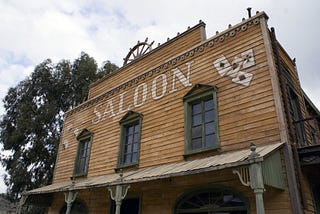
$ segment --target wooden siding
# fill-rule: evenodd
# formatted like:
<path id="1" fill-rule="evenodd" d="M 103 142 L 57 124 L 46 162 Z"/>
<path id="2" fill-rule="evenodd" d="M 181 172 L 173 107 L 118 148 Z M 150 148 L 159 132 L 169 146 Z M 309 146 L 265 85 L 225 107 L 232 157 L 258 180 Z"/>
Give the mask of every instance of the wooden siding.
<path id="1" fill-rule="evenodd" d="M 288 96 L 289 91 L 288 90 L 288 86 L 289 86 L 294 90 L 298 97 L 302 116 L 302 118 L 307 118 L 308 116 L 307 110 L 305 104 L 298 74 L 295 65 L 283 48 L 279 45 L 278 44 L 277 49 L 279 55 L 280 61 L 282 67 L 281 71 L 280 78 L 282 78 L 282 87 L 283 99 L 285 103 L 285 106 L 289 106 L 286 109 L 288 128 L 289 126 L 290 136 L 290 141 L 293 142 L 295 141 L 295 131 L 293 121 L 291 117 L 289 109 L 290 103 Z M 306 140 L 308 142 L 304 142 L 308 145 L 312 145 L 312 139 L 310 130 L 307 123 L 303 123 L 305 128 Z"/>
<path id="2" fill-rule="evenodd" d="M 302 118 L 309 118 L 308 110 L 305 103 L 304 97 L 295 63 L 290 57 L 281 45 L 276 41 L 275 53 L 276 57 L 278 56 L 279 58 L 275 60 L 277 63 L 279 74 L 280 82 L 282 89 L 282 97 L 284 104 L 286 112 L 287 123 L 289 132 L 289 143 L 294 144 L 298 146 L 306 146 L 312 144 L 312 138 L 309 125 L 313 125 L 313 121 L 304 123 L 305 132 L 306 136 L 306 145 L 300 144 L 296 140 L 295 130 L 292 118 L 290 112 L 290 102 L 288 94 L 288 87 L 289 85 L 296 94 L 298 98 L 302 116 Z M 314 213 L 314 205 L 312 199 L 312 194 L 310 188 L 310 186 L 305 174 L 302 170 L 297 156 L 295 162 L 295 173 L 297 177 L 298 181 L 297 187 L 299 186 L 301 199 L 304 206 L 303 208 L 305 213 Z"/>
<path id="3" fill-rule="evenodd" d="M 163 48 L 138 62 L 124 68 L 113 76 L 102 81 L 92 87 L 90 96 L 94 97 L 129 80 L 133 77 L 144 73 L 156 67 L 161 67 L 158 71 L 119 91 L 95 101 L 90 100 L 81 106 L 67 113 L 61 143 L 68 142 L 68 146 L 65 150 L 60 146 L 55 172 L 54 183 L 69 180 L 72 175 L 76 153 L 77 141 L 74 132 L 77 128 L 79 132 L 85 128 L 94 133 L 87 177 L 91 177 L 113 173 L 117 163 L 120 135 L 120 129 L 119 122 L 126 112 L 118 113 L 120 94 L 126 92 L 124 96 L 123 109 L 127 109 L 130 104 L 130 109 L 144 115 L 142 126 L 139 168 L 168 163 L 183 161 L 184 147 L 184 119 L 183 96 L 197 83 L 214 85 L 218 87 L 217 97 L 218 101 L 219 135 L 221 148 L 219 152 L 248 148 L 250 142 L 255 142 L 258 146 L 273 143 L 280 142 L 279 127 L 276 114 L 266 54 L 259 24 L 242 22 L 247 25 L 248 29 L 236 31 L 236 36 L 225 36 L 222 42 L 218 41 L 219 35 L 200 43 L 199 38 L 200 29 L 195 29 L 199 32 L 185 35 L 187 39 L 181 38 L 181 42 L 189 41 L 191 37 L 195 37 L 193 47 L 196 40 L 200 45 L 192 48 L 180 47 L 180 40 L 177 41 L 177 49 L 175 43 L 170 46 L 173 50 L 166 55 L 169 50 Z M 254 51 L 255 65 L 244 71 L 253 74 L 253 78 L 248 88 L 235 83 L 227 76 L 221 77 L 212 63 L 223 54 L 230 62 L 237 56 L 250 49 Z M 108 116 L 97 124 L 93 124 L 92 120 L 96 119 L 93 109 L 99 105 L 106 106 L 107 100 L 113 99 L 115 116 L 109 118 Z M 166 75 L 168 84 L 164 95 L 161 99 L 153 100 L 151 93 L 153 80 L 161 74 Z M 172 87 L 172 69 L 178 68 L 186 76 L 188 69 L 186 63 L 190 63 L 190 80 L 191 86 L 185 87 L 176 79 L 175 85 L 176 91 L 171 93 Z M 144 105 L 134 108 L 133 99 L 136 87 L 143 83 L 147 84 L 148 94 Z M 203 51 L 198 51 L 182 60 L 178 60 L 175 64 L 170 64 L 166 67 L 161 66 L 164 61 L 174 56 L 185 55 L 194 49 L 204 46 Z M 156 83 L 158 97 L 161 92 L 162 86 L 160 77 Z M 216 154 L 216 150 L 199 155 L 201 157 Z M 211 41 L 215 41 L 213 46 L 207 45 Z M 102 114 L 104 109 L 99 106 L 99 110 Z M 139 94 L 141 97 L 141 88 Z"/>
<path id="4" fill-rule="evenodd" d="M 120 84 L 129 80 L 139 74 L 141 74 L 141 71 L 147 70 L 173 57 L 178 53 L 182 52 L 196 45 L 197 45 L 205 39 L 205 34 L 204 30 L 205 24 L 201 22 L 192 28 L 161 45 L 157 47 L 151 51 L 140 58 L 132 62 L 121 68 L 114 74 L 105 77 L 93 84 L 91 86 L 89 90 L 89 99 L 98 95 Z"/>

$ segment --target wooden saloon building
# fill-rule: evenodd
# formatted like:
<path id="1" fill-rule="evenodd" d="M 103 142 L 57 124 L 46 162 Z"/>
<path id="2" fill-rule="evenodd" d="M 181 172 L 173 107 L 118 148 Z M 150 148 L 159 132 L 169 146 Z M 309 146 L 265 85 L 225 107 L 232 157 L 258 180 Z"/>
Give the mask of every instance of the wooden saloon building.
<path id="1" fill-rule="evenodd" d="M 22 196 L 21 205 L 35 204 L 48 207 L 48 213 L 86 213 L 175 214 L 230 213 L 234 214 L 251 213 L 319 213 L 319 170 L 320 156 L 319 135 L 320 113 L 301 88 L 295 64 L 277 40 L 273 29 L 267 27 L 268 16 L 263 12 L 258 12 L 252 17 L 249 10 L 249 17 L 210 38 L 206 38 L 205 25 L 203 21 L 155 48 L 148 41 L 140 42 L 130 50 L 121 68 L 91 85 L 87 101 L 66 112 L 63 132 L 57 158 L 52 185 L 28 191 Z"/>

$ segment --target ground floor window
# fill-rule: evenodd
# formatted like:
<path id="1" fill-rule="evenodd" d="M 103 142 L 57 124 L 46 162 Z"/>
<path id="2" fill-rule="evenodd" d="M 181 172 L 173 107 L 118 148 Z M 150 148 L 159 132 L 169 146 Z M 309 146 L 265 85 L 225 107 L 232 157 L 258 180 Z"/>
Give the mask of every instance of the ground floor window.
<path id="1" fill-rule="evenodd" d="M 248 208 L 244 200 L 230 190 L 218 188 L 214 188 L 212 189 L 207 189 L 188 193 L 181 199 L 177 203 L 175 209 L 175 214 L 244 214 L 248 213 Z"/>

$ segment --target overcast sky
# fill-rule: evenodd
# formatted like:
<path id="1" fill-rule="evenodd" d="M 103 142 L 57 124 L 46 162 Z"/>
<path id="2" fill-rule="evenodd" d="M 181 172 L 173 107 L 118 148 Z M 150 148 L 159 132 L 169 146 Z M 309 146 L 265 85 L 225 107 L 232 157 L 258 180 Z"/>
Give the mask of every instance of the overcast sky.
<path id="1" fill-rule="evenodd" d="M 80 56 L 82 50 L 97 60 L 99 67 L 106 59 L 120 66 L 130 47 L 134 46 L 138 40 L 143 40 L 147 37 L 156 44 L 163 43 L 169 38 L 173 38 L 179 32 L 184 32 L 188 26 L 194 26 L 202 19 L 206 24 L 207 39 L 217 32 L 227 29 L 228 24 L 234 25 L 240 22 L 243 17 L 247 18 L 246 7 L 252 7 L 253 15 L 257 11 L 265 11 L 269 17 L 268 26 L 275 27 L 277 38 L 287 51 L 291 58 L 296 58 L 297 66 L 302 87 L 318 108 L 320 107 L 320 74 L 318 66 L 320 50 L 320 44 L 319 37 L 320 33 L 319 22 L 320 0 L 301 1 L 293 0 L 275 0 L 257 1 L 225 0 L 221 1 L 213 0 L 182 0 L 178 1 L 170 0 L 153 1 L 141 0 L 128 1 L 114 0 L 98 0 L 94 1 L 76 0 L 51 1 L 43 0 L 0 0 L 0 97 L 2 101 L 9 88 L 15 86 L 33 71 L 34 67 L 48 58 L 52 59 L 55 64 L 62 59 L 68 59 L 72 61 Z M 6 187 L 0 180 L 0 192 L 4 192 Z M 5 172 L 0 166 L 0 179 L 1 181 Z M 4 114 L 3 104 L 1 101 L 0 110 L 0 115 Z"/>

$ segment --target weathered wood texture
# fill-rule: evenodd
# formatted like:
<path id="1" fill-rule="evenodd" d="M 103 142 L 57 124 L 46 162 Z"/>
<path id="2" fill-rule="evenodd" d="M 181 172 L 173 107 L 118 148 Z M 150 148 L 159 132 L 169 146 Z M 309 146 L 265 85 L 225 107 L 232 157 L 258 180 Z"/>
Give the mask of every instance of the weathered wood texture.
<path id="1" fill-rule="evenodd" d="M 199 33 L 200 29 L 195 29 L 196 33 L 192 32 L 186 35 L 187 39 L 181 38 L 171 45 L 169 50 L 164 48 L 140 61 L 124 68 L 118 73 L 92 87 L 91 97 L 94 97 L 138 75 L 146 72 L 158 66 L 162 67 L 158 71 L 119 91 L 102 99 L 90 101 L 68 113 L 66 118 L 61 143 L 68 142 L 68 146 L 65 150 L 60 147 L 56 168 L 54 182 L 69 180 L 72 175 L 77 146 L 77 142 L 74 132 L 77 128 L 80 131 L 85 128 L 94 133 L 89 166 L 88 177 L 113 173 L 116 167 L 119 147 L 120 127 L 118 123 L 127 111 L 119 111 L 120 94 L 124 93 L 122 110 L 130 109 L 143 114 L 139 168 L 179 161 L 183 161 L 184 147 L 184 117 L 183 96 L 197 83 L 216 85 L 218 89 L 217 97 L 218 101 L 219 136 L 221 148 L 220 153 L 249 147 L 249 142 L 253 142 L 259 145 L 274 143 L 280 141 L 279 130 L 276 114 L 265 49 L 261 34 L 260 25 L 250 22 L 245 30 L 238 30 L 234 36 L 225 36 L 222 42 L 216 37 L 210 38 L 191 49 L 187 47 L 181 47 L 182 43 L 191 40 L 193 44 L 200 42 Z M 247 87 L 235 83 L 227 76 L 221 77 L 212 63 L 223 54 L 231 63 L 235 57 L 239 57 L 241 53 L 250 49 L 254 51 L 255 65 L 244 70 L 254 75 L 251 84 Z M 172 70 L 178 68 L 185 76 L 188 71 L 188 63 L 190 63 L 190 86 L 184 87 L 177 78 L 173 89 Z M 97 118 L 94 113 L 95 109 L 103 114 L 109 100 L 113 100 L 114 116 L 110 117 L 110 112 L 97 125 L 91 122 Z M 135 107 L 133 98 L 137 87 L 139 90 L 138 104 L 142 102 L 142 84 L 147 84 L 147 96 L 143 105 Z M 182 55 L 186 57 L 166 66 L 161 66 L 163 62 L 167 61 L 168 51 L 170 56 Z M 163 89 L 165 93 L 161 99 L 153 99 L 151 91 L 156 86 L 156 96 L 160 96 Z M 199 155 L 204 156 L 216 154 L 216 150 Z M 165 75 L 167 83 L 163 88 L 163 79 Z M 208 41 L 215 41 L 213 46 L 208 45 Z M 157 81 L 153 86 L 153 82 L 157 77 Z M 162 78 L 158 78 L 160 74 L 163 74 Z"/>
<path id="2" fill-rule="evenodd" d="M 129 64 L 121 68 L 114 74 L 105 77 L 93 84 L 91 86 L 89 90 L 89 99 L 98 95 L 112 88 L 117 86 L 121 83 L 125 82 L 138 75 L 143 71 L 149 70 L 151 68 L 160 64 L 173 57 L 177 54 L 186 50 L 198 44 L 204 40 L 204 30 L 205 24 L 202 22 L 197 25 L 189 29 L 185 32 L 168 41 L 160 46 L 155 48 L 151 51 L 140 58 Z"/>
<path id="3" fill-rule="evenodd" d="M 306 142 L 297 142 L 295 137 L 296 132 L 295 125 L 290 114 L 290 101 L 288 95 L 288 87 L 290 87 L 294 90 L 298 97 L 302 116 L 302 118 L 308 118 L 309 116 L 308 111 L 306 107 L 300 82 L 297 70 L 294 62 L 293 61 L 281 45 L 278 42 L 275 50 L 279 58 L 280 59 L 276 60 L 279 72 L 280 83 L 282 84 L 282 98 L 285 106 L 287 122 L 289 134 L 289 139 L 291 144 L 295 144 L 299 147 L 300 146 L 312 145 L 312 138 L 309 125 L 313 125 L 313 121 L 309 121 L 304 123 L 303 122 L 306 136 Z M 300 167 L 299 160 L 295 162 L 296 175 L 299 183 L 297 184 L 300 189 L 302 199 L 304 202 L 304 213 L 314 213 L 314 210 L 310 186 L 307 180 Z"/>
<path id="4" fill-rule="evenodd" d="M 294 90 L 298 97 L 302 116 L 302 118 L 307 118 L 308 115 L 303 96 L 303 94 L 297 70 L 295 64 L 280 44 L 278 44 L 277 49 L 279 56 L 282 69 L 279 69 L 280 74 L 280 78 L 282 78 L 282 87 L 283 99 L 285 103 L 285 106 L 290 106 L 290 102 L 288 98 L 288 87 L 290 87 Z M 293 142 L 295 141 L 295 131 L 294 126 L 299 125 L 296 123 L 294 124 L 291 118 L 288 108 L 286 108 L 287 120 L 288 125 L 290 133 L 290 141 Z M 308 145 L 312 144 L 312 139 L 310 131 L 310 127 L 309 127 L 307 122 L 303 122 L 306 136 L 306 142 L 300 142 L 299 145 L 305 144 Z"/>
<path id="5" fill-rule="evenodd" d="M 193 175 L 185 176 L 132 184 L 128 192 L 127 197 L 136 196 L 141 196 L 141 213 L 146 214 L 150 213 L 164 214 L 173 213 L 174 207 L 181 198 L 186 194 L 193 191 L 205 188 L 208 189 L 210 188 L 225 187 L 232 190 L 243 198 L 249 208 L 250 213 L 256 213 L 255 200 L 255 196 L 252 189 L 241 184 L 237 176 L 233 174 L 231 169 L 221 170 Z M 109 213 L 111 200 L 106 188 L 95 188 L 97 189 L 85 190 L 81 190 L 78 195 L 78 199 L 85 202 L 88 208 L 89 213 Z M 266 213 L 291 213 L 289 194 L 287 190 L 282 191 L 266 186 L 266 190 L 263 195 L 265 203 Z M 55 195 L 53 203 L 49 213 L 58 213 L 58 212 L 64 204 L 61 192 Z"/>
<path id="6" fill-rule="evenodd" d="M 301 183 L 305 196 L 306 206 L 304 208 L 304 212 L 307 213 L 315 213 L 315 209 L 313 201 L 311 189 L 310 184 L 306 175 L 304 174 L 303 173 L 302 180 L 302 185 Z"/>

